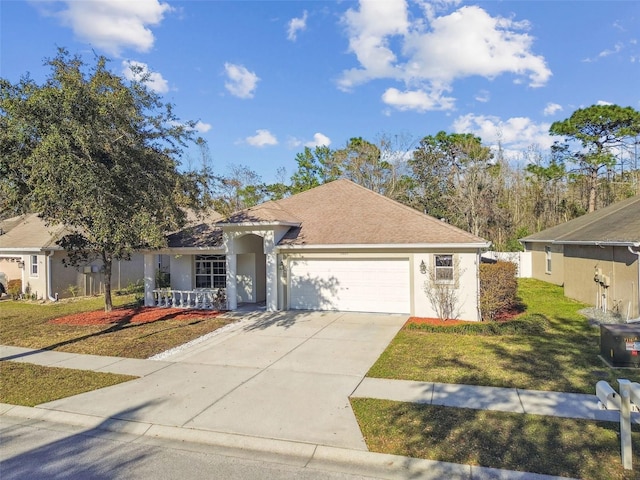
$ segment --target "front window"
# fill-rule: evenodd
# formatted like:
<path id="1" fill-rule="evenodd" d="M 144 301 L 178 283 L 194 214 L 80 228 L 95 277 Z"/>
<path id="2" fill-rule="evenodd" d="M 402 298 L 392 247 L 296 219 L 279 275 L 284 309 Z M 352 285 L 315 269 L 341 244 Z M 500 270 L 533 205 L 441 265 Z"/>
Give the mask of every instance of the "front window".
<path id="1" fill-rule="evenodd" d="M 36 255 L 32 255 L 31 258 L 31 265 L 30 276 L 35 277 L 39 276 L 38 275 L 38 256 Z"/>
<path id="2" fill-rule="evenodd" d="M 226 261 L 224 255 L 200 255 L 195 257 L 195 278 L 196 288 L 226 288 Z"/>
<path id="3" fill-rule="evenodd" d="M 448 254 L 446 255 L 435 255 L 435 278 L 436 282 L 441 283 L 454 283 L 454 270 L 453 255 Z"/>
<path id="4" fill-rule="evenodd" d="M 546 273 L 551 273 L 552 262 L 551 261 L 551 249 L 548 245 L 545 248 L 545 257 L 546 263 L 545 267 L 546 269 Z"/>

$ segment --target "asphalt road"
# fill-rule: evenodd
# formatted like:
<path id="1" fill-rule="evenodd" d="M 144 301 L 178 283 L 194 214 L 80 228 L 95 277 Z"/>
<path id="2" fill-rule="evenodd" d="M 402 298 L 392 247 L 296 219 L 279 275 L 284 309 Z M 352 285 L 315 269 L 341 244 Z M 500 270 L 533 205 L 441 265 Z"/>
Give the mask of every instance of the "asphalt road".
<path id="1" fill-rule="evenodd" d="M 67 425 L 22 420 L 2 417 L 0 427 L 0 476 L 1 480 L 28 479 L 32 480 L 43 479 L 113 480 L 118 479 L 208 479 L 255 479 L 274 480 L 289 479 L 314 480 L 319 479 L 334 480 L 349 480 L 381 478 L 314 469 L 301 463 L 300 459 L 283 457 L 272 454 L 253 454 L 249 452 L 228 451 L 218 448 L 200 444 L 153 439 L 142 439 L 136 436 L 99 430 L 88 430 Z"/>

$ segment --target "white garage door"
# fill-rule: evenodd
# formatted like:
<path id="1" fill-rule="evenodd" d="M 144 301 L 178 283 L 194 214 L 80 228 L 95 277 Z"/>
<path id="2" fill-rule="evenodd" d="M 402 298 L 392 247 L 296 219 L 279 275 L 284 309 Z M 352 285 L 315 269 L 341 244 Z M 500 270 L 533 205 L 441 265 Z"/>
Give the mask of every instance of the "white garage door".
<path id="1" fill-rule="evenodd" d="M 410 272 L 408 259 L 366 259 L 348 260 L 326 259 L 298 259 L 290 261 L 290 309 L 355 311 L 356 312 L 410 313 Z"/>

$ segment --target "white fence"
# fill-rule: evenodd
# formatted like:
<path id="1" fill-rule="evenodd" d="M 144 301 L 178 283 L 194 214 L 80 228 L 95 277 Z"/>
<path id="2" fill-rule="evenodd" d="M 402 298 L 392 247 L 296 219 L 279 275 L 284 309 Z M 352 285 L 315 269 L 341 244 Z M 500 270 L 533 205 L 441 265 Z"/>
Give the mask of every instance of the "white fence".
<path id="1" fill-rule="evenodd" d="M 517 278 L 532 278 L 532 252 L 501 252 L 489 251 L 482 253 L 482 258 L 497 261 L 507 261 L 516 264 L 517 268 Z"/>
<path id="2" fill-rule="evenodd" d="M 170 307 L 192 309 L 204 309 L 227 310 L 226 290 L 222 288 L 217 289 L 205 289 L 185 290 L 159 289 L 153 290 L 154 305 L 158 307 Z"/>

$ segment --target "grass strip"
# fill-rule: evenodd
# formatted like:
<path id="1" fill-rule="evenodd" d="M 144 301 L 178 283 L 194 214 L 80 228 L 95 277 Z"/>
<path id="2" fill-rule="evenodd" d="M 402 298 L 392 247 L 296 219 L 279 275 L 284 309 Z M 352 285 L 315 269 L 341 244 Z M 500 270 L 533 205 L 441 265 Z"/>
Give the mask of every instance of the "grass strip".
<path id="1" fill-rule="evenodd" d="M 3 361 L 0 364 L 0 402 L 15 405 L 32 406 L 117 384 L 138 378 L 134 376 L 54 367 L 48 367 L 27 363 Z"/>
<path id="2" fill-rule="evenodd" d="M 351 403 L 370 451 L 455 463 L 592 480 L 624 480 L 640 478 L 640 427 L 634 425 L 632 436 L 635 470 L 626 472 L 621 465 L 620 453 L 619 426 L 616 422 L 601 422 L 553 417 L 426 405 L 383 400 L 354 398 Z"/>

